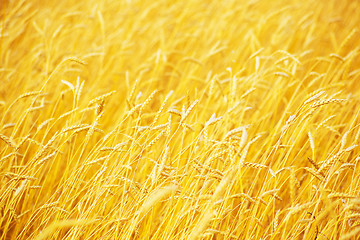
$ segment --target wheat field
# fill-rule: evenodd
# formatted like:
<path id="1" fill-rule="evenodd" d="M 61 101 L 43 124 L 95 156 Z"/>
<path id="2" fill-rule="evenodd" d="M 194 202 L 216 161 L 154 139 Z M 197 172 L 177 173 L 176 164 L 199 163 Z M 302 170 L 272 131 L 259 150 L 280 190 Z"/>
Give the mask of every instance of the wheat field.
<path id="1" fill-rule="evenodd" d="M 62 0 L 0 0 L 0 239 L 191 239 L 318 239 L 360 239 L 360 153 L 358 145 L 360 140 L 360 1 L 311 0 L 233 0 L 215 1 L 193 0 L 118 0 Z"/>

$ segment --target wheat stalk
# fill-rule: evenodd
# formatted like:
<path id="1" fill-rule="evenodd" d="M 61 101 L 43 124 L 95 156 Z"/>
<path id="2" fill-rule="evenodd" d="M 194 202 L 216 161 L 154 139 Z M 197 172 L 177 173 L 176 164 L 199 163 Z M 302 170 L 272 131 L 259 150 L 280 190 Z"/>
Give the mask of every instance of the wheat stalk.
<path id="1" fill-rule="evenodd" d="M 12 148 L 16 148 L 16 147 L 12 140 L 8 137 L 2 134 L 0 134 L 0 139 Z"/>
<path id="2" fill-rule="evenodd" d="M 117 92 L 115 91 L 111 91 L 111 92 L 104 94 L 93 99 L 89 102 L 88 106 L 91 106 L 95 104 L 103 101 L 107 98 Z"/>

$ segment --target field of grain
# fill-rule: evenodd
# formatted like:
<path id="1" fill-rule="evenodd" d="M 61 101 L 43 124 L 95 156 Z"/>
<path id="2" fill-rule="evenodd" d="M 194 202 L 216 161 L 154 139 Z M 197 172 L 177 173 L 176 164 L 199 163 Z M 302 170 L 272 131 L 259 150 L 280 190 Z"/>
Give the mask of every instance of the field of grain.
<path id="1" fill-rule="evenodd" d="M 0 0 L 0 239 L 164 239 L 260 239 L 264 240 L 287 239 L 360 239 L 360 83 L 360 2 L 356 0 L 341 1 L 333 0 L 226 0 L 222 1 L 198 0 L 61 0 Z"/>

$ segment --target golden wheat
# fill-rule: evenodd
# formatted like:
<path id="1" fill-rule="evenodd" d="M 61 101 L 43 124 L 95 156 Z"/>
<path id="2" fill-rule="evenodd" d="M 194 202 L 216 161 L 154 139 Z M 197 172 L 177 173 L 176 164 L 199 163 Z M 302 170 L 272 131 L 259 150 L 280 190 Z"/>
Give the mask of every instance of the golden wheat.
<path id="1" fill-rule="evenodd" d="M 0 239 L 270 239 L 358 239 L 360 218 L 359 188 L 360 91 L 358 80 L 360 76 L 360 33 L 358 29 L 360 1 L 311 0 L 234 1 L 169 0 L 83 1 L 65 0 L 60 2 L 39 0 L 27 1 L 2 0 L 0 11 Z"/>

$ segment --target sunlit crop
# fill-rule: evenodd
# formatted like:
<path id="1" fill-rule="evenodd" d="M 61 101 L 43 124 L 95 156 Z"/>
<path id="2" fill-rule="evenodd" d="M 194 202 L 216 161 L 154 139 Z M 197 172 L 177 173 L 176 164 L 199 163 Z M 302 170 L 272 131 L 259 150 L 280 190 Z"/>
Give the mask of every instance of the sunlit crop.
<path id="1" fill-rule="evenodd" d="M 250 1 L 166 0 L 30 0 L 0 0 L 0 239 L 164 239 L 263 239 L 359 239 L 360 233 L 360 114 L 360 2 L 356 0 L 254 0 Z"/>

